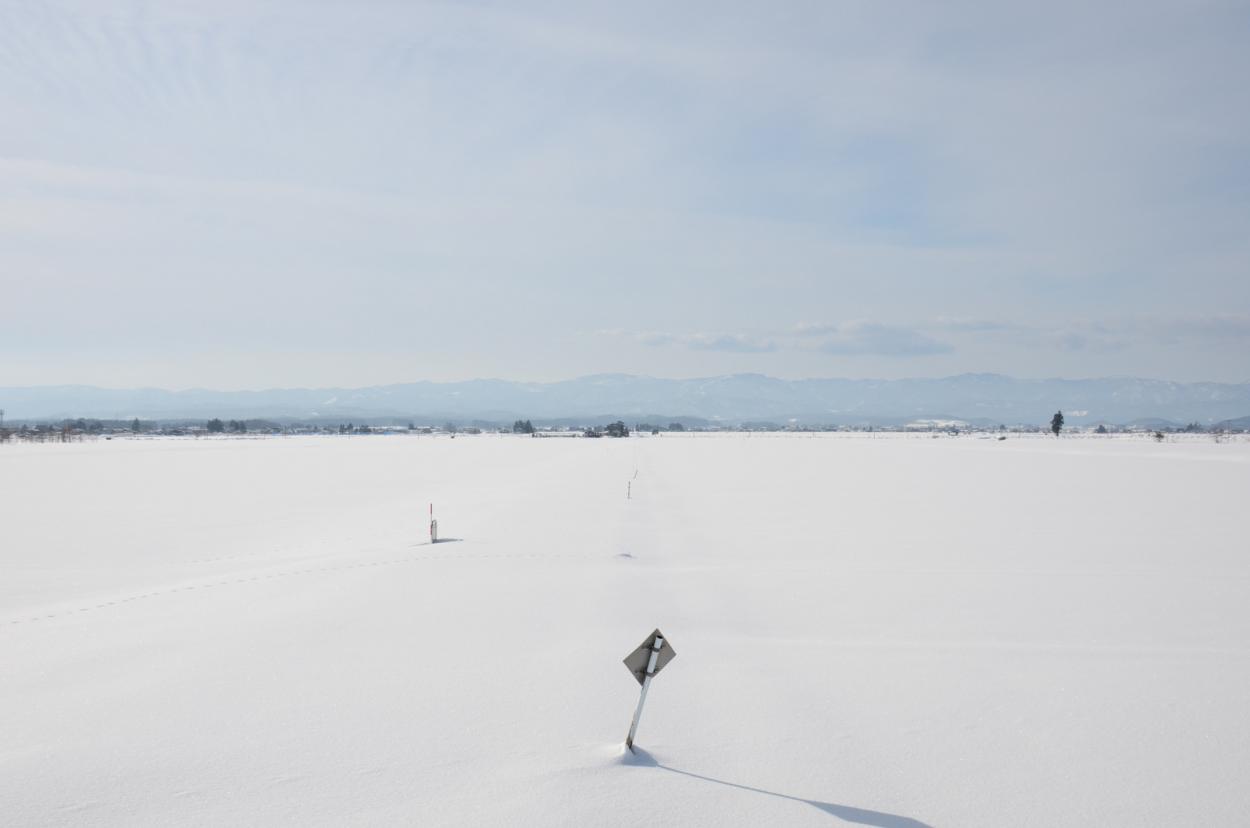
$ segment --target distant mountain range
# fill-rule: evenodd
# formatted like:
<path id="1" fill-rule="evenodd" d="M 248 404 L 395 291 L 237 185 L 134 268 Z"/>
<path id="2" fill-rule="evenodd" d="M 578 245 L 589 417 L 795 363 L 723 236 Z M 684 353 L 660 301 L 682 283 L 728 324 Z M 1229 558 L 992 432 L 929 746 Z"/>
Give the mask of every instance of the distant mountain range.
<path id="1" fill-rule="evenodd" d="M 1068 424 L 1119 423 L 1146 420 L 1209 424 L 1250 415 L 1250 384 L 1182 383 L 1138 378 L 1062 379 L 1018 379 L 996 374 L 968 374 L 936 379 L 869 380 L 837 379 L 784 380 L 751 373 L 696 379 L 666 379 L 607 373 L 551 383 L 530 383 L 488 379 L 459 382 L 419 382 L 350 389 L 339 388 L 248 391 L 109 389 L 87 386 L 0 387 L 0 405 L 9 421 L 75 418 L 175 420 L 226 417 L 319 421 L 509 422 L 521 418 L 542 422 L 600 422 L 621 417 L 629 422 L 687 420 L 733 424 L 752 421 L 813 424 L 897 424 L 919 419 L 958 419 L 980 425 L 1046 424 L 1056 410 L 1063 410 Z"/>

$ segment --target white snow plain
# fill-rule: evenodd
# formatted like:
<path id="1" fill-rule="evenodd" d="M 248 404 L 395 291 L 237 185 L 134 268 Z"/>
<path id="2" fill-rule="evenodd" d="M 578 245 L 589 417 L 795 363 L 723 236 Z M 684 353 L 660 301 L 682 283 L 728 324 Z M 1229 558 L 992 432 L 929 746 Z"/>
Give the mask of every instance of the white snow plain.
<path id="1" fill-rule="evenodd" d="M 119 440 L 0 448 L 0 825 L 330 825 L 1030 826 L 1250 825 L 1250 507 L 1250 443 L 1121 439 L 669 434 L 618 440 L 541 440 L 508 435 Z M 621 751 L 639 688 L 620 661 L 658 625 L 678 652 L 651 688 L 635 758 Z M 427 545 L 427 504 L 433 500 L 445 543 Z"/>

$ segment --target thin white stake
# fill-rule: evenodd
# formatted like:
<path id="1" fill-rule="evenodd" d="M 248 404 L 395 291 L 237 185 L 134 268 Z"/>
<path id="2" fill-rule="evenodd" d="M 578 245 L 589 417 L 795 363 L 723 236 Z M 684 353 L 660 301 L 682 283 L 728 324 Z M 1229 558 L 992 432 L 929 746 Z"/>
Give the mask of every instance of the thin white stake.
<path id="1" fill-rule="evenodd" d="M 634 753 L 633 742 L 651 681 L 653 676 L 658 655 L 663 646 L 663 639 L 657 635 L 653 643 L 648 662 L 646 673 L 642 684 L 639 701 L 632 720 L 626 743 L 627 748 Z"/>

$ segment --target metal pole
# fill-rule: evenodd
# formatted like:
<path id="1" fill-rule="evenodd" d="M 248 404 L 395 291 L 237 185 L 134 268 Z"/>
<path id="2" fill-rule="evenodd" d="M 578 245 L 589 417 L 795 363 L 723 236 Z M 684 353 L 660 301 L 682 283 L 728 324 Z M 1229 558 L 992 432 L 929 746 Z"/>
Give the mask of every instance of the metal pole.
<path id="1" fill-rule="evenodd" d="M 663 646 L 663 639 L 658 636 L 654 640 L 649 658 L 646 672 L 640 694 L 640 698 L 632 720 L 626 743 L 627 748 L 634 753 L 633 743 L 651 680 L 653 676 L 658 655 Z"/>

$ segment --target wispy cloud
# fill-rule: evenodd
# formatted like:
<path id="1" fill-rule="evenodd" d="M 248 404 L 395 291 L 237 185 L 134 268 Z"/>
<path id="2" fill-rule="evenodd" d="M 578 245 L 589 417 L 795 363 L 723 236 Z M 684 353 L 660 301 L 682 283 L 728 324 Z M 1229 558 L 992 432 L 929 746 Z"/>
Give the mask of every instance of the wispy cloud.
<path id="1" fill-rule="evenodd" d="M 762 353 L 804 351 L 843 357 L 919 357 L 951 354 L 962 348 L 985 346 L 1024 349 L 1047 349 L 1074 353 L 1105 354 L 1144 344 L 1177 345 L 1196 340 L 1230 340 L 1250 338 L 1250 316 L 1233 314 L 1177 316 L 1151 315 L 1102 319 L 1075 319 L 1049 324 L 1023 322 L 1007 319 L 941 317 L 912 324 L 891 324 L 866 320 L 835 322 L 801 322 L 787 328 L 766 332 L 727 333 L 606 330 L 601 334 L 627 337 L 648 346 L 735 353 Z"/>
<path id="2" fill-rule="evenodd" d="M 951 317 L 940 317 L 932 322 L 932 327 L 945 331 L 978 333 L 1018 330 L 1022 327 L 1017 323 L 990 319 Z"/>
<path id="3" fill-rule="evenodd" d="M 836 324 L 800 324 L 794 329 L 798 338 L 815 338 L 815 348 L 824 353 L 848 356 L 862 356 L 866 355 L 895 357 L 928 355 L 947 353 L 953 349 L 950 345 L 916 329 L 861 320 Z"/>
<path id="4" fill-rule="evenodd" d="M 629 337 L 645 345 L 656 347 L 676 346 L 694 350 L 723 351 L 733 353 L 764 353 L 784 351 L 806 350 L 846 356 L 915 356 L 950 352 L 950 346 L 914 329 L 863 321 L 851 321 L 843 323 L 801 323 L 786 330 L 763 335 L 752 333 L 682 333 L 651 331 L 634 332 L 615 330 L 600 332 L 606 334 Z"/>
<path id="5" fill-rule="evenodd" d="M 1174 342 L 1189 337 L 1209 339 L 1238 339 L 1250 337 L 1250 314 L 1214 314 L 1212 315 L 1194 315 L 1167 317 L 1150 317 L 1136 321 L 1135 329 L 1165 342 Z"/>
<path id="6" fill-rule="evenodd" d="M 1110 352 L 1141 345 L 1165 346 L 1226 341 L 1250 338 L 1250 314 L 1141 314 L 1111 316 L 1104 318 L 1075 318 L 1055 323 L 1027 322 L 1008 320 L 940 318 L 924 329 L 974 341 L 1050 346 L 1069 351 Z"/>
<path id="7" fill-rule="evenodd" d="M 631 332 L 614 330 L 602 332 L 612 335 L 627 336 L 645 345 L 656 347 L 669 346 L 679 346 L 695 350 L 734 353 L 765 353 L 777 350 L 777 343 L 771 339 L 747 334 L 715 333 L 676 333 L 653 331 Z"/>

